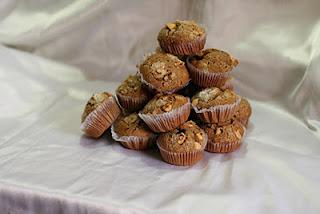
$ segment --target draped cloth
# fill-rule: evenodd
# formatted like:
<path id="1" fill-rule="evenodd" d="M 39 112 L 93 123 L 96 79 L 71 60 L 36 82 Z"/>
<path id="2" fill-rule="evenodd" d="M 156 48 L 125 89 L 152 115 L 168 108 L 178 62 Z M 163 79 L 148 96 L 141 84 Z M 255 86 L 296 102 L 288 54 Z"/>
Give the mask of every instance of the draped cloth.
<path id="1" fill-rule="evenodd" d="M 245 1 L 235 0 L 221 1 L 217 0 L 169 1 L 80 0 L 76 1 L 68 0 L 55 1 L 45 0 L 2 0 L 0 6 L 0 195 L 0 213 L 159 213 L 320 213 L 320 207 L 320 130 L 320 2 L 316 0 L 301 1 L 295 0 L 249 0 Z M 157 33 L 164 24 L 175 19 L 192 19 L 202 24 L 207 30 L 207 48 L 214 47 L 229 52 L 241 62 L 233 73 L 235 87 L 238 93 L 249 98 L 253 108 L 253 113 L 243 145 L 238 151 L 228 154 L 205 153 L 205 158 L 193 167 L 179 167 L 164 163 L 156 150 L 142 152 L 125 149 L 111 139 L 109 130 L 98 140 L 89 139 L 82 135 L 79 129 L 80 118 L 86 102 L 92 93 L 100 91 L 114 92 L 117 85 L 128 75 L 136 72 L 136 66 L 146 53 L 152 52 L 157 46 Z"/>

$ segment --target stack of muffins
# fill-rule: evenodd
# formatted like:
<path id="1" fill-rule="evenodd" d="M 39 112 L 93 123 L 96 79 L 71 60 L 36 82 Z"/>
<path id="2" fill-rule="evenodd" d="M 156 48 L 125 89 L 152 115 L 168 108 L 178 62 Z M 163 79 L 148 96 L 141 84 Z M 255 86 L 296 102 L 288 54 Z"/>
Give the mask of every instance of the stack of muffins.
<path id="1" fill-rule="evenodd" d="M 234 92 L 230 72 L 238 65 L 238 61 L 226 52 L 215 49 L 203 49 L 205 45 L 206 35 L 205 29 L 192 21 L 176 21 L 167 24 L 161 29 L 158 35 L 159 48 L 153 53 L 146 56 L 138 67 L 139 71 L 135 74 L 131 75 L 117 88 L 115 97 L 106 92 L 94 94 L 87 103 L 82 118 L 81 130 L 87 135 L 98 139 L 110 126 L 113 139 L 119 142 L 126 148 L 138 150 L 144 150 L 156 145 L 159 149 L 162 157 L 165 162 L 176 165 L 192 165 L 202 159 L 205 150 L 214 153 L 225 153 L 234 151 L 241 145 L 252 109 L 248 101 Z"/>

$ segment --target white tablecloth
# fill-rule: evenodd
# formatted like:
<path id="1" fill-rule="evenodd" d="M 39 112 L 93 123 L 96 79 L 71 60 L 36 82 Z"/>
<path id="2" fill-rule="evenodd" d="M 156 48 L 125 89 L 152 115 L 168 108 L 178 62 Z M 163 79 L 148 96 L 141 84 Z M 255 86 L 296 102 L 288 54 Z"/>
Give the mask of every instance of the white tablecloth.
<path id="1" fill-rule="evenodd" d="M 0 213 L 199 213 L 320 213 L 320 121 L 320 52 L 319 1 L 313 1 L 198 1 L 155 2 L 145 1 L 35 1 L 5 1 L 1 6 L 0 41 L 12 48 L 0 47 Z M 151 51 L 156 45 L 156 33 L 163 23 L 176 18 L 192 18 L 207 25 L 208 37 L 207 47 L 224 48 L 240 60 L 240 65 L 234 73 L 237 92 L 250 98 L 253 108 L 253 114 L 243 146 L 236 152 L 228 154 L 205 154 L 205 158 L 194 167 L 179 167 L 165 164 L 156 151 L 140 152 L 125 149 L 111 139 L 109 132 L 98 140 L 89 139 L 81 135 L 79 127 L 81 113 L 87 100 L 93 92 L 114 90 L 119 82 L 127 75 L 135 71 L 135 65 L 145 52 Z M 19 48 L 30 53 L 15 50 L 11 47 Z M 47 57 L 61 62 L 49 61 Z"/>

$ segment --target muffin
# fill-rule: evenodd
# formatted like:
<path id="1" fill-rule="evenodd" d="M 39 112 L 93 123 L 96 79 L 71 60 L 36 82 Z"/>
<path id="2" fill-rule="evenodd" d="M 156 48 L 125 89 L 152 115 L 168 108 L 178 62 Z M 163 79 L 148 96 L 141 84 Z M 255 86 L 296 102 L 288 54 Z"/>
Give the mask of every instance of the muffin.
<path id="1" fill-rule="evenodd" d="M 160 134 L 157 140 L 157 144 L 160 150 L 161 155 L 164 161 L 171 164 L 176 165 L 180 165 L 184 166 L 188 165 L 192 165 L 196 163 L 202 159 L 203 155 L 207 142 L 207 136 L 205 132 L 200 128 L 192 121 L 188 121 L 177 128 L 170 132 Z"/>
<path id="2" fill-rule="evenodd" d="M 250 104 L 247 99 L 243 98 L 241 98 L 240 104 L 239 104 L 237 109 L 234 115 L 234 119 L 239 121 L 241 123 L 246 127 L 247 127 L 249 119 L 252 113 L 252 109 L 250 105 Z"/>
<path id="3" fill-rule="evenodd" d="M 218 153 L 224 153 L 231 152 L 235 150 L 240 147 L 241 144 L 245 133 L 245 129 L 243 125 L 239 122 L 235 121 L 231 123 L 223 126 L 221 126 L 214 124 L 207 124 L 203 126 L 202 125 L 203 130 L 207 133 L 208 138 L 208 142 L 205 150 L 209 152 Z"/>
<path id="4" fill-rule="evenodd" d="M 201 87 L 213 87 L 211 86 L 219 87 L 223 86 L 229 77 L 232 69 L 238 65 L 238 61 L 227 53 L 223 51 L 215 49 L 206 49 L 200 53 L 200 54 L 188 57 L 186 62 L 191 78 L 193 82 Z"/>
<path id="5" fill-rule="evenodd" d="M 137 113 L 133 113 L 131 114 L 125 115 L 121 115 L 114 123 L 111 128 L 112 138 L 117 141 L 121 143 L 124 147 L 131 149 L 138 150 L 142 150 L 146 149 L 152 145 L 152 144 L 155 140 L 156 136 L 139 117 Z"/>
<path id="6" fill-rule="evenodd" d="M 206 123 L 219 123 L 224 122 L 230 120 L 233 116 L 240 101 L 240 97 L 233 91 L 229 89 L 224 90 L 214 87 L 210 87 L 212 88 L 207 88 L 202 90 L 192 97 L 192 106 L 197 115 L 199 119 Z"/>
<path id="7" fill-rule="evenodd" d="M 114 98 L 110 93 L 106 92 L 97 93 L 92 96 L 87 103 L 83 112 L 81 120 L 81 129 L 86 135 L 91 137 L 96 138 L 100 137 L 111 125 L 116 119 L 119 115 L 121 111 Z"/>
<path id="8" fill-rule="evenodd" d="M 165 52 L 170 53 L 176 55 L 189 55 L 197 53 L 204 48 L 206 40 L 206 36 L 205 29 L 201 27 L 193 21 L 180 21 L 178 20 L 172 23 L 167 23 L 160 31 L 158 35 L 158 41 L 160 46 Z"/>
<path id="9" fill-rule="evenodd" d="M 116 93 L 117 98 L 121 106 L 128 111 L 131 112 L 137 111 L 143 108 L 144 105 L 148 102 L 149 96 L 148 91 L 144 88 L 142 87 L 142 83 L 139 75 L 129 75 L 129 77 L 117 88 Z"/>
<path id="10" fill-rule="evenodd" d="M 174 129 L 183 123 L 188 119 L 190 112 L 190 99 L 181 95 L 175 94 L 171 94 L 167 95 L 157 95 L 150 101 L 147 104 L 139 114 L 139 117 L 155 132 L 165 132 L 170 131 Z"/>
<path id="11" fill-rule="evenodd" d="M 146 84 L 152 91 L 163 93 L 173 93 L 187 85 L 190 81 L 189 74 L 185 66 L 185 63 L 177 58 L 176 56 L 170 54 L 158 52 L 150 55 L 145 60 L 139 67 L 142 82 Z"/>

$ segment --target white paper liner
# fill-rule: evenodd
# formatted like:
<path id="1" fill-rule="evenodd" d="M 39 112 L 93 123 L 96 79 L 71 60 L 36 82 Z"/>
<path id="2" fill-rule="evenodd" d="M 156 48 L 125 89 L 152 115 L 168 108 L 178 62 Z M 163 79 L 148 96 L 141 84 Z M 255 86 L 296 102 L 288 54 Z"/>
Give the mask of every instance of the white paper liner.
<path id="1" fill-rule="evenodd" d="M 139 116 L 149 127 L 151 129 L 156 132 L 163 132 L 170 131 L 174 129 L 183 123 L 186 122 L 189 116 L 191 108 L 190 107 L 190 100 L 191 99 L 187 98 L 188 99 L 187 103 L 186 103 L 180 107 L 176 108 L 169 112 L 167 112 L 160 114 L 154 114 L 156 115 L 150 114 L 144 114 L 140 112 L 139 111 Z"/>
<path id="2" fill-rule="evenodd" d="M 121 111 L 116 102 L 115 98 L 112 96 L 105 101 L 99 105 L 96 109 L 89 113 L 83 122 L 81 123 L 80 128 L 84 133 L 92 137 L 98 137 L 102 135 L 111 125 L 119 115 Z"/>
<path id="3" fill-rule="evenodd" d="M 117 134 L 114 130 L 114 125 L 112 125 L 111 128 L 111 132 L 112 138 L 116 141 L 120 142 L 121 144 L 127 148 L 132 149 L 139 150 L 143 150 L 149 148 L 153 143 L 157 137 L 157 135 L 156 134 L 152 134 L 152 135 L 148 137 L 134 136 L 121 136 Z"/>
<path id="4" fill-rule="evenodd" d="M 170 164 L 181 166 L 188 166 L 196 164 L 199 161 L 203 158 L 204 153 L 208 140 L 207 134 L 202 130 L 203 134 L 204 137 L 205 135 L 205 142 L 201 149 L 193 151 L 183 152 L 177 153 L 179 152 L 174 152 L 168 151 L 163 148 L 160 146 L 160 142 L 157 141 L 157 145 L 160 151 L 161 156 L 164 161 Z"/>
<path id="5" fill-rule="evenodd" d="M 237 96 L 236 102 L 232 104 L 228 104 L 213 106 L 209 108 L 203 109 L 198 109 L 195 105 L 191 104 L 193 109 L 200 118 L 202 120 L 207 123 L 213 123 L 222 122 L 227 121 L 227 120 L 232 118 L 236 109 L 236 107 L 240 104 L 241 98 L 242 97 Z M 225 119 L 222 121 L 222 113 L 224 113 L 227 115 Z"/>
<path id="6" fill-rule="evenodd" d="M 192 41 L 184 42 L 177 44 L 173 43 L 167 44 L 170 42 L 166 41 L 162 41 L 158 40 L 160 46 L 165 52 L 170 53 L 174 55 L 180 55 L 178 56 L 189 55 L 194 54 L 198 52 L 204 48 L 206 41 L 206 34 Z"/>
<path id="7" fill-rule="evenodd" d="M 191 56 L 187 58 L 186 63 L 188 69 L 192 80 L 195 84 L 200 86 L 201 87 L 222 87 L 231 75 L 232 70 L 231 70 L 227 72 L 216 73 L 205 71 L 200 70 L 194 66 L 192 64 L 190 61 L 193 56 Z"/>
<path id="8" fill-rule="evenodd" d="M 246 133 L 246 129 L 244 125 L 243 125 L 239 122 L 243 129 L 243 133 L 242 137 L 238 141 L 226 143 L 213 143 L 209 138 L 205 149 L 205 150 L 209 152 L 216 153 L 226 153 L 234 151 L 240 147 L 245 137 Z"/>

